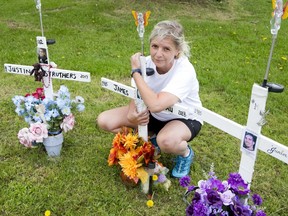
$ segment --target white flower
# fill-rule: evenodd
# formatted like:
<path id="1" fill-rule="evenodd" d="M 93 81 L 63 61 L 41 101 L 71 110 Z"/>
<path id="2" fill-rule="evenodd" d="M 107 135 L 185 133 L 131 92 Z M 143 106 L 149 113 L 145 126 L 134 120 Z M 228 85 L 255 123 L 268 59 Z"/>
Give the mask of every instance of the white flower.
<path id="1" fill-rule="evenodd" d="M 84 103 L 84 98 L 80 96 L 77 96 L 75 97 L 76 103 Z"/>

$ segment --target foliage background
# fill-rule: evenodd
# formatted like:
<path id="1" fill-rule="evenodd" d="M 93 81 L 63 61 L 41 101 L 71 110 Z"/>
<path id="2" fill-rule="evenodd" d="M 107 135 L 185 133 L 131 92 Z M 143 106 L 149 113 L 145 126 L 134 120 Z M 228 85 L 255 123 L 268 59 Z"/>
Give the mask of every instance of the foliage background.
<path id="1" fill-rule="evenodd" d="M 23 95 L 40 86 L 32 77 L 7 74 L 1 69 L 0 80 L 0 215 L 43 215 L 48 208 L 55 215 L 184 215 L 186 205 L 182 200 L 183 189 L 179 187 L 177 180 L 172 179 L 172 186 L 168 192 L 156 187 L 153 208 L 146 208 L 146 197 L 141 193 L 139 188 L 126 188 L 120 181 L 118 167 L 107 167 L 107 158 L 114 135 L 101 131 L 95 124 L 96 116 L 104 110 L 127 103 L 128 99 L 100 87 L 100 77 L 106 77 L 129 85 L 129 58 L 135 52 L 140 51 L 140 43 L 131 12 L 132 10 L 141 11 L 151 10 L 151 16 L 145 34 L 146 41 L 154 25 L 160 20 L 169 19 L 179 20 L 184 26 L 187 40 L 191 42 L 192 61 L 197 72 L 200 85 L 200 94 L 205 107 L 243 125 L 246 124 L 252 85 L 256 83 L 262 83 L 266 68 L 271 42 L 270 23 L 272 9 L 270 1 L 227 0 L 223 1 L 207 0 L 180 0 L 176 1 L 166 0 L 65 0 L 59 1 L 47 0 L 42 2 L 42 9 L 45 37 L 56 39 L 56 44 L 49 47 L 50 60 L 56 62 L 59 68 L 91 72 L 92 83 L 84 83 L 59 80 L 53 80 L 53 89 L 58 89 L 61 84 L 65 84 L 73 95 L 82 95 L 86 101 L 86 112 L 76 116 L 77 125 L 72 132 L 65 134 L 65 141 L 61 156 L 58 160 L 48 159 L 43 148 L 27 149 L 20 145 L 17 139 L 18 130 L 27 125 L 16 115 L 11 98 L 15 95 Z M 36 52 L 36 36 L 41 35 L 38 12 L 33 0 L 2 0 L 0 16 L 0 64 L 9 63 L 32 65 L 37 61 Z M 206 123 L 200 134 L 191 144 L 196 154 L 195 161 L 192 166 L 191 175 L 194 183 L 203 178 L 202 170 L 209 170 L 212 161 L 215 165 L 215 171 L 221 179 L 226 179 L 229 172 L 238 171 L 240 156 L 239 141 Z M 262 194 L 268 215 L 286 215 L 288 190 L 287 185 L 288 176 L 287 165 L 259 151 L 251 188 L 252 192 Z M 266 105 L 270 112 L 267 118 L 268 123 L 261 129 L 263 134 L 287 146 L 287 90 L 280 94 L 270 93 Z M 284 20 L 279 31 L 268 80 L 288 86 L 287 67 L 288 49 L 286 41 L 288 22 Z M 170 169 L 173 165 L 171 155 L 163 155 L 161 161 Z M 148 42 L 144 50 L 148 53 Z"/>

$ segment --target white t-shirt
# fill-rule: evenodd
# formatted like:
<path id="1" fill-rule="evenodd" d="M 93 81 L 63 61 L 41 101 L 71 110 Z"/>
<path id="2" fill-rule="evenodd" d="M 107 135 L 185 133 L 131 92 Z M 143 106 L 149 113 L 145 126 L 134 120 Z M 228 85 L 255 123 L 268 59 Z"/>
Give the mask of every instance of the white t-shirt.
<path id="1" fill-rule="evenodd" d="M 152 61 L 149 55 L 146 59 L 146 68 L 153 68 L 155 72 L 152 76 L 146 76 L 146 82 L 149 87 L 156 93 L 163 92 L 168 92 L 178 97 L 180 101 L 176 103 L 189 109 L 189 115 L 187 118 L 194 120 L 195 119 L 203 124 L 202 120 L 196 118 L 192 113 L 192 107 L 197 106 L 202 106 L 199 95 L 199 85 L 194 67 L 189 61 L 187 57 L 180 57 L 179 59 L 175 59 L 174 63 L 171 69 L 167 73 L 163 74 L 159 74 L 156 69 L 156 65 Z M 176 115 L 164 110 L 158 113 L 151 113 L 155 118 L 161 121 L 166 121 L 177 118 L 185 118 L 180 116 Z"/>

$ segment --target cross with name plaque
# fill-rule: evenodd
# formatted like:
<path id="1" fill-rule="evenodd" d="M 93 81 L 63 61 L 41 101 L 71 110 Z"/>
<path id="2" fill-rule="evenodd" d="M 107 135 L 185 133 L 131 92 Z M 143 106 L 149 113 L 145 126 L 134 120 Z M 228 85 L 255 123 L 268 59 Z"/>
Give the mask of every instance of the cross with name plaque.
<path id="1" fill-rule="evenodd" d="M 43 84 L 46 99 L 47 98 L 53 99 L 53 91 L 52 78 L 68 80 L 84 82 L 90 82 L 91 80 L 89 72 L 74 71 L 70 70 L 58 69 L 56 64 L 54 62 L 50 62 L 49 57 L 48 49 L 48 45 L 56 42 L 53 40 L 46 40 L 46 37 L 44 35 L 42 20 L 41 4 L 41 0 L 36 0 L 36 7 L 39 11 L 42 36 L 36 36 L 37 48 L 38 62 L 32 66 L 4 63 L 4 68 L 5 72 L 13 74 L 26 75 L 34 75 L 36 81 L 41 81 Z"/>

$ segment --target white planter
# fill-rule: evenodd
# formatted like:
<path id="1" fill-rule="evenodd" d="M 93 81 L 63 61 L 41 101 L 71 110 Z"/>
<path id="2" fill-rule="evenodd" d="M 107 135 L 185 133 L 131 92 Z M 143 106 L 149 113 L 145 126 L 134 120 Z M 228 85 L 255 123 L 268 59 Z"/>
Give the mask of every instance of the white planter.
<path id="1" fill-rule="evenodd" d="M 61 151 L 62 147 L 63 139 L 63 133 L 61 132 L 60 134 L 53 136 L 49 136 L 43 140 L 43 144 L 44 144 L 46 150 L 49 157 L 53 157 L 60 156 Z"/>

